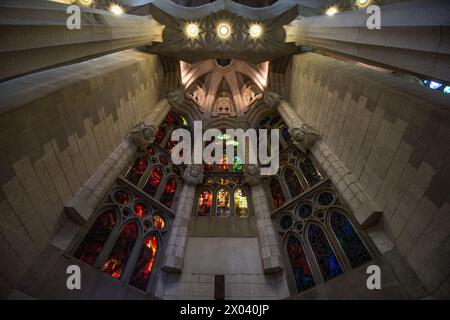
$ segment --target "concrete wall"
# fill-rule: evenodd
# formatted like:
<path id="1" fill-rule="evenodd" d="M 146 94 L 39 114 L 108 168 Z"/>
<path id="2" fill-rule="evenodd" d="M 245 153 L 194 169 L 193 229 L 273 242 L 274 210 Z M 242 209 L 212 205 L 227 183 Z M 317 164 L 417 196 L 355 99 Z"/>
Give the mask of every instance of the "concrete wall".
<path id="1" fill-rule="evenodd" d="M 438 297 L 450 297 L 450 101 L 450 97 L 386 73 L 382 73 L 313 53 L 297 55 L 293 58 L 290 101 L 300 116 L 322 134 L 322 140 L 336 157 L 343 163 L 375 204 L 376 209 L 382 211 L 381 224 L 394 242 L 400 254 L 404 257 L 426 287 L 428 292 Z"/>
<path id="2" fill-rule="evenodd" d="M 0 297 L 6 296 L 17 284 L 31 266 L 36 256 L 46 248 L 50 238 L 64 222 L 63 207 L 119 144 L 126 135 L 159 99 L 159 84 L 162 74 L 157 56 L 129 50 L 88 61 L 30 75 L 0 84 Z"/>
<path id="3" fill-rule="evenodd" d="M 163 295 L 164 299 L 214 299 L 214 275 L 219 274 L 225 275 L 225 299 L 282 299 L 288 296 L 287 284 L 283 272 L 276 275 L 263 275 L 262 262 L 257 238 L 222 238 L 218 237 L 204 238 L 189 237 L 183 267 L 183 272 L 179 274 L 166 274 L 163 279 L 165 286 Z"/>

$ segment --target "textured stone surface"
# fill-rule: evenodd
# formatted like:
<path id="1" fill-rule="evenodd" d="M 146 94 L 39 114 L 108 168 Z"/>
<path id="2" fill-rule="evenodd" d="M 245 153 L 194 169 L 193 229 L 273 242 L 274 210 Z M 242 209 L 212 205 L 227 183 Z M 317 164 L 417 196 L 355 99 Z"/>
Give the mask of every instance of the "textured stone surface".
<path id="1" fill-rule="evenodd" d="M 335 183 L 342 177 L 342 182 L 336 185 L 339 190 L 350 197 L 344 197 L 353 210 L 360 202 L 372 205 L 373 210 L 382 212 L 380 222 L 399 251 L 430 292 L 437 290 L 450 275 L 450 265 L 448 259 L 440 259 L 439 249 L 446 246 L 446 238 L 450 235 L 449 218 L 450 189 L 448 185 L 450 156 L 450 97 L 386 73 L 377 72 L 363 67 L 311 53 L 294 56 L 291 77 L 291 91 L 290 102 L 303 119 L 321 133 L 322 139 L 311 151 L 326 170 L 331 180 Z M 363 210 L 357 209 L 354 216 L 365 215 Z M 356 195 L 351 199 L 351 193 L 341 189 L 349 188 Z"/>
<path id="2" fill-rule="evenodd" d="M 0 259 L 5 265 L 0 266 L 0 276 L 14 288 L 18 280 L 33 263 L 34 259 L 63 223 L 63 209 L 85 184 L 93 191 L 88 197 L 92 204 L 103 196 L 102 191 L 109 187 L 103 180 L 104 176 L 115 175 L 114 180 L 123 168 L 118 168 L 124 151 L 115 159 L 114 152 L 134 125 L 151 111 L 150 107 L 156 104 L 159 99 L 160 66 L 156 56 L 130 50 L 81 63 L 38 73 L 0 84 L 0 186 L 0 242 L 3 247 Z M 64 232 L 54 241 L 61 247 L 67 244 L 70 232 Z M 106 170 L 97 170 L 112 153 L 113 158 Z M 16 267 L 10 267 L 13 261 Z"/>

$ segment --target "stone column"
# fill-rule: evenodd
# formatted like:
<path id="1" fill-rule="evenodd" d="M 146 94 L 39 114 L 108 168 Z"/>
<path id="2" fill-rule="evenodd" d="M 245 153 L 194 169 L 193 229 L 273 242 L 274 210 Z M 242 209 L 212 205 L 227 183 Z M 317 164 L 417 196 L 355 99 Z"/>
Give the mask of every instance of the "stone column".
<path id="1" fill-rule="evenodd" d="M 282 258 L 272 220 L 270 216 L 270 208 L 261 177 L 257 173 L 258 169 L 257 165 L 247 164 L 244 170 L 245 178 L 245 182 L 249 185 L 251 190 L 253 207 L 256 217 L 258 240 L 263 267 L 264 273 L 275 273 L 283 270 Z"/>
<path id="2" fill-rule="evenodd" d="M 450 74 L 447 69 L 450 62 L 449 30 L 448 13 L 450 9 L 450 2 L 439 0 L 417 0 L 413 1 L 406 1 L 380 7 L 380 29 L 368 29 L 367 24 L 373 22 L 373 12 L 369 13 L 365 9 L 337 14 L 332 17 L 326 16 L 300 17 L 285 27 L 286 33 L 286 42 L 351 57 L 362 62 L 369 62 L 397 70 L 403 70 L 409 73 L 420 74 L 430 79 L 450 81 Z"/>
<path id="3" fill-rule="evenodd" d="M 80 29 L 69 29 L 66 23 L 73 21 L 73 11 L 67 12 L 68 5 L 54 2 L 30 0 L 1 0 L 0 5 L 0 33 L 2 37 L 2 44 L 0 51 L 2 62 L 0 76 L 1 81 L 53 66 L 81 61 L 122 50 L 149 45 L 153 42 L 162 42 L 162 34 L 164 27 L 149 16 L 124 15 L 118 16 L 108 11 L 81 7 L 80 18 Z"/>
<path id="4" fill-rule="evenodd" d="M 187 168 L 184 174 L 184 182 L 181 193 L 175 211 L 175 219 L 171 228 L 168 242 L 165 254 L 163 269 L 168 272 L 181 272 L 182 270 L 184 258 L 188 237 L 188 225 L 192 215 L 195 200 L 196 186 L 203 182 L 203 166 L 198 164 L 193 164 Z"/>
<path id="5" fill-rule="evenodd" d="M 311 153 L 320 165 L 353 212 L 355 217 L 362 227 L 367 227 L 377 222 L 381 216 L 381 212 L 375 206 L 374 202 L 364 190 L 354 176 L 339 159 L 328 147 L 323 141 L 316 141 L 320 138 L 320 134 L 307 124 L 300 118 L 292 107 L 289 102 L 281 99 L 281 96 L 273 92 L 266 92 L 264 98 L 265 103 L 271 107 L 276 109 L 288 127 L 294 143 L 299 149 L 305 153 L 311 151 Z"/>
<path id="6" fill-rule="evenodd" d="M 107 192 L 134 156 L 138 148 L 143 147 L 153 142 L 157 129 L 168 113 L 173 105 L 180 103 L 185 96 L 180 95 L 181 91 L 178 90 L 169 94 L 152 108 L 149 115 L 138 124 L 96 171 L 94 175 L 90 177 L 73 198 L 69 201 L 65 207 L 66 212 L 72 219 L 81 224 L 88 220 Z"/>
<path id="7" fill-rule="evenodd" d="M 301 150 L 306 153 L 313 145 L 316 140 L 320 138 L 320 134 L 314 129 L 303 121 L 298 114 L 297 114 L 288 101 L 282 100 L 281 96 L 276 93 L 268 91 L 264 96 L 264 102 L 272 108 L 277 110 L 283 120 L 289 128 L 289 132 L 295 145 Z"/>

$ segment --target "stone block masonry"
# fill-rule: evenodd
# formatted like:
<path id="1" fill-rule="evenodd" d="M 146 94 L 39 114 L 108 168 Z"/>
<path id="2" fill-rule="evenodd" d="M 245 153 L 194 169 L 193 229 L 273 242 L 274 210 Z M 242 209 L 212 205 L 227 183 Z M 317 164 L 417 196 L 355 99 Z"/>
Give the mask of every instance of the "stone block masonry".
<path id="1" fill-rule="evenodd" d="M 298 114 L 322 135 L 321 141 L 313 148 L 312 152 L 353 209 L 361 202 L 369 203 L 374 210 L 381 213 L 379 223 L 430 293 L 437 292 L 442 296 L 450 296 L 448 280 L 450 273 L 450 261 L 448 257 L 450 229 L 450 97 L 391 74 L 377 72 L 364 67 L 312 53 L 294 55 L 291 75 L 291 95 L 289 100 Z M 356 216 L 365 212 L 357 210 Z"/>
<path id="2" fill-rule="evenodd" d="M 133 50 L 128 50 L 84 62 L 37 73 L 0 84 L 0 248 L 0 297 L 5 297 L 32 265 L 33 260 L 47 245 L 50 238 L 64 223 L 63 208 L 120 144 L 136 123 L 149 113 L 151 107 L 156 105 L 160 98 L 159 84 L 162 78 L 162 69 L 156 56 Z M 64 242 L 63 238 L 54 241 Z"/>

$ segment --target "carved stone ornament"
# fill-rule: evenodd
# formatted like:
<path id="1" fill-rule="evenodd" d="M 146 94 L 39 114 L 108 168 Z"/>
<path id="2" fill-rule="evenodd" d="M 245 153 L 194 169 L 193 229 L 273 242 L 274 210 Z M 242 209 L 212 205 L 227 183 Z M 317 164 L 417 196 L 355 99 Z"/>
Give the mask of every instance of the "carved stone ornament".
<path id="1" fill-rule="evenodd" d="M 260 183 L 262 178 L 260 175 L 258 166 L 254 164 L 248 164 L 244 166 L 244 181 L 251 186 L 255 185 Z"/>
<path id="2" fill-rule="evenodd" d="M 279 106 L 282 99 L 282 97 L 278 94 L 272 91 L 266 91 L 264 94 L 263 100 L 265 104 L 267 104 L 271 109 L 275 109 Z"/>
<path id="3" fill-rule="evenodd" d="M 149 144 L 153 143 L 157 130 L 156 126 L 155 125 L 142 122 L 139 123 L 139 124 L 130 131 L 130 135 L 129 137 L 132 142 L 137 146 L 135 147 L 141 148 L 146 146 Z"/>
<path id="4" fill-rule="evenodd" d="M 166 97 L 167 97 L 168 101 L 171 105 L 171 106 L 175 108 L 180 106 L 183 105 L 183 104 L 185 100 L 185 92 L 183 88 L 180 88 L 168 93 Z"/>
<path id="5" fill-rule="evenodd" d="M 199 164 L 192 164 L 185 170 L 183 178 L 185 182 L 187 184 L 195 186 L 201 183 L 203 179 L 203 165 Z"/>
<path id="6" fill-rule="evenodd" d="M 316 140 L 320 138 L 320 134 L 314 129 L 308 125 L 304 123 L 297 127 L 289 128 L 289 133 L 291 136 L 295 145 L 302 151 L 306 153 L 313 145 Z"/>

